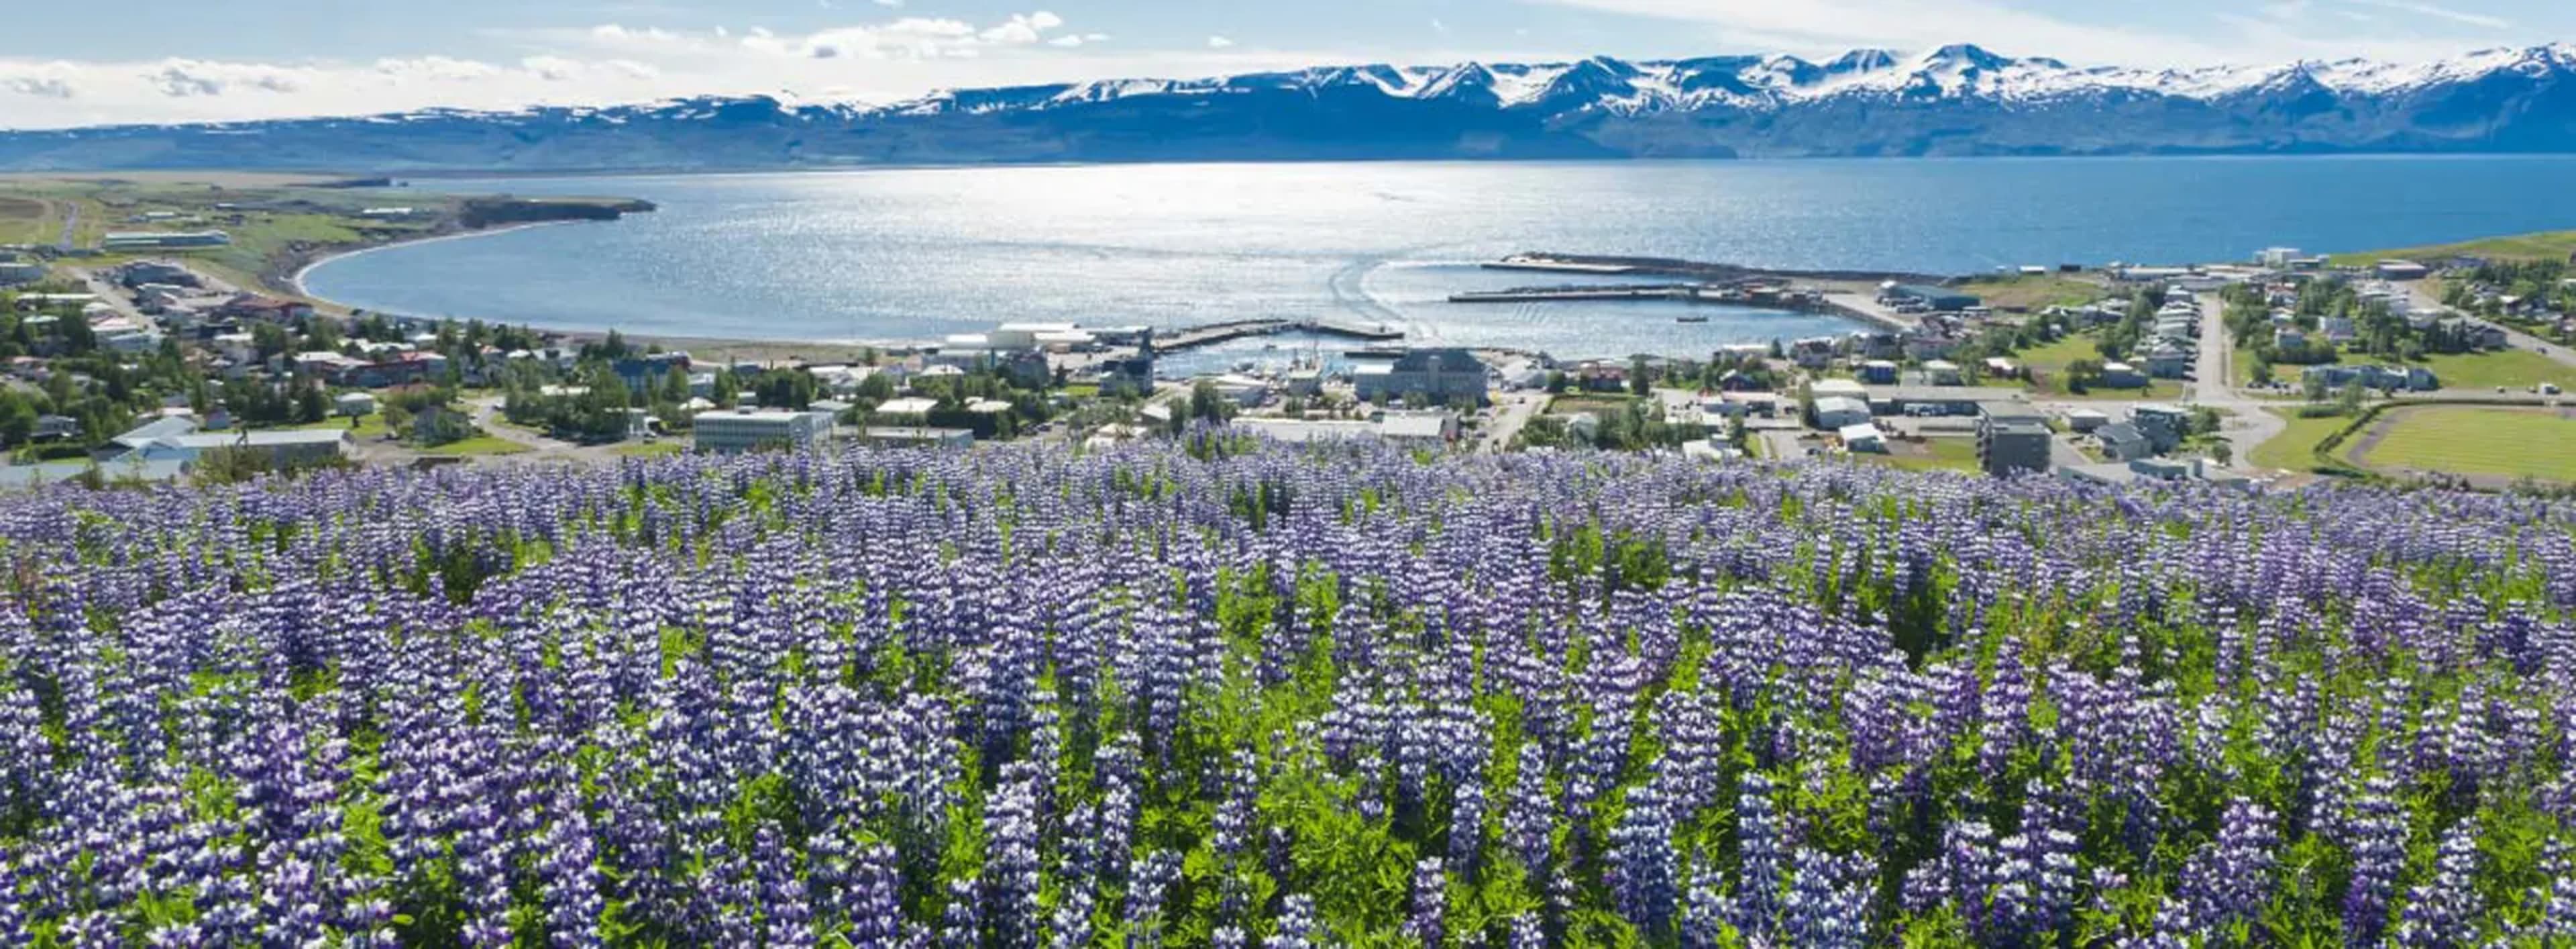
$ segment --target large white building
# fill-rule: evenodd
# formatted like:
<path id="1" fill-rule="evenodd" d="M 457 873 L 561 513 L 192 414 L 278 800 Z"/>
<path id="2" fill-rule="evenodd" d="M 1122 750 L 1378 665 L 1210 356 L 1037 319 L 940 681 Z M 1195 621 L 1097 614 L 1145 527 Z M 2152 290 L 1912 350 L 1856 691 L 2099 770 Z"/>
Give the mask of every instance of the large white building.
<path id="1" fill-rule="evenodd" d="M 695 417 L 692 422 L 696 446 L 701 452 L 732 453 L 786 447 L 802 447 L 820 440 L 830 432 L 833 420 L 829 413 L 742 409 L 729 412 L 706 412 Z"/>
<path id="2" fill-rule="evenodd" d="M 1463 349 L 1412 349 L 1393 359 L 1373 359 L 1359 363 L 1352 372 L 1359 399 L 1424 397 L 1435 406 L 1463 399 L 1481 404 L 1486 400 L 1489 368 L 1471 352 Z"/>

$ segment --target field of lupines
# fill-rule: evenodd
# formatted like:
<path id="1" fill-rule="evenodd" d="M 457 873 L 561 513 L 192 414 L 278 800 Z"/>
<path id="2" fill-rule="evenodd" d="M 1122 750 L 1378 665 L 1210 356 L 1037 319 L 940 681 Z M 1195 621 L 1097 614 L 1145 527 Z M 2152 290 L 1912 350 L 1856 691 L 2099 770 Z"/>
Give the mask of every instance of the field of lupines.
<path id="1" fill-rule="evenodd" d="M 1422 459 L 1376 448 L 1254 449 L 1207 437 L 1086 457 L 1036 448 L 633 461 L 618 469 L 326 474 L 288 485 L 0 498 L 0 943 L 45 946 L 772 946 L 1035 947 L 2563 945 L 2576 938 L 2576 627 L 2576 506 L 2488 496 L 2341 490 L 2262 498 L 2180 488 L 2114 493 L 1837 465 L 1716 467 L 1628 456 Z"/>

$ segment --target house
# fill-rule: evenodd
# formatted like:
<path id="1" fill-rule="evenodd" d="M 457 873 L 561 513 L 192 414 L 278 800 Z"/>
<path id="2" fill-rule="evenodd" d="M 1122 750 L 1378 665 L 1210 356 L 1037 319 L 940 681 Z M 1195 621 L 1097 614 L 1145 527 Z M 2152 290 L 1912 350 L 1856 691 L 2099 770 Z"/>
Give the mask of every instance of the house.
<path id="1" fill-rule="evenodd" d="M 341 429 L 291 429 L 285 430 L 226 432 L 202 432 L 158 438 L 133 449 L 128 453 L 145 461 L 173 459 L 192 464 L 206 453 L 221 450 L 243 450 L 262 455 L 271 465 L 282 468 L 305 466 L 344 457 L 349 433 Z"/>
<path id="2" fill-rule="evenodd" d="M 2373 269 L 2375 274 L 2382 279 L 2398 281 L 2411 281 L 2425 279 L 2431 272 L 2428 266 L 2412 261 L 2400 259 L 2379 260 Z"/>
<path id="3" fill-rule="evenodd" d="M 2155 454 L 2153 445 L 2144 434 L 2133 424 L 2125 422 L 2100 428 L 2097 435 L 2106 457 L 2123 462 L 2149 457 Z"/>
<path id="4" fill-rule="evenodd" d="M 230 318 L 263 320 L 280 323 L 292 323 L 313 317 L 315 311 L 310 304 L 294 301 L 274 300 L 248 294 L 233 297 L 219 308 L 218 313 Z"/>
<path id="5" fill-rule="evenodd" d="M 1749 417 L 1771 418 L 1777 416 L 1780 400 L 1778 396 L 1770 393 L 1722 393 L 1719 398 L 1704 403 L 1703 412 L 1729 418 L 1740 416 Z"/>
<path id="6" fill-rule="evenodd" d="M 813 444 L 828 434 L 834 421 L 829 413 L 741 408 L 730 412 L 707 412 L 696 416 L 692 423 L 696 448 L 701 451 L 730 454 L 764 449 L 802 447 Z"/>
<path id="7" fill-rule="evenodd" d="M 2023 379 L 2024 367 L 2014 360 L 2003 357 L 1988 357 L 1983 363 L 1985 374 L 1998 379 Z"/>
<path id="8" fill-rule="evenodd" d="M 68 416 L 48 414 L 37 417 L 31 432 L 31 439 L 35 441 L 54 441 L 78 437 L 83 432 L 80 420 Z"/>
<path id="9" fill-rule="evenodd" d="M 1548 380 L 1548 370 L 1534 360 L 1521 359 L 1512 361 L 1498 370 L 1498 376 L 1502 383 L 1509 388 L 1525 390 L 1543 388 Z M 1313 395 L 1313 392 L 1298 393 L 1298 373 L 1313 373 L 1320 382 L 1320 370 L 1308 368 L 1291 371 L 1291 394 Z"/>
<path id="10" fill-rule="evenodd" d="M 1939 312 L 1956 312 L 1980 306 L 1982 301 L 1973 295 L 1941 287 L 1918 284 L 1892 284 L 1882 287 L 1881 300 L 1895 306 L 1912 306 Z"/>
<path id="11" fill-rule="evenodd" d="M 2329 316 L 2320 319 L 2319 335 L 2330 343 L 2342 344 L 2353 342 L 2359 338 L 2353 320 L 2347 317 Z"/>
<path id="12" fill-rule="evenodd" d="M 873 414 L 879 416 L 904 417 L 925 417 L 939 407 L 937 400 L 921 397 L 908 397 L 888 400 L 878 405 Z"/>
<path id="13" fill-rule="evenodd" d="M 2192 428 L 2192 413 L 2187 409 L 2170 405 L 2142 405 L 2133 410 L 2130 423 L 2146 436 L 2158 454 L 2174 451 L 2189 435 Z"/>
<path id="14" fill-rule="evenodd" d="M 2110 362 L 2103 365 L 2099 384 L 2104 387 L 2117 389 L 2144 388 L 2149 384 L 2147 377 L 2130 364 L 2123 362 Z"/>
<path id="15" fill-rule="evenodd" d="M 1861 364 L 1857 375 L 1863 383 L 1878 385 L 1889 385 L 1897 382 L 1898 366 L 1895 362 L 1887 360 L 1870 360 Z"/>
<path id="16" fill-rule="evenodd" d="M 2148 375 L 2153 378 L 2164 379 L 2178 379 L 2189 375 L 2194 359 L 2192 351 L 2170 342 L 2160 342 L 2149 349 L 2146 361 Z"/>
<path id="17" fill-rule="evenodd" d="M 1380 433 L 1380 426 L 1376 423 L 1353 420 L 1269 418 L 1246 418 L 1234 419 L 1230 424 L 1235 428 L 1245 430 L 1283 442 L 1304 443 L 1363 438 Z"/>
<path id="18" fill-rule="evenodd" d="M 1886 453 L 1886 447 L 1883 433 L 1873 424 L 1865 422 L 1840 427 L 1837 435 L 1847 451 L 1859 453 Z"/>
<path id="19" fill-rule="evenodd" d="M 2509 346 L 2509 336 L 2502 328 L 2480 320 L 2458 319 L 2442 322 L 2441 335 L 2461 351 L 2501 350 Z"/>
<path id="20" fill-rule="evenodd" d="M 1485 364 L 1464 348 L 1411 349 L 1392 360 L 1377 359 L 1356 364 L 1353 373 L 1359 399 L 1367 401 L 1421 396 L 1430 404 L 1444 405 L 1462 400 L 1481 405 L 1486 401 L 1489 371 Z"/>
<path id="21" fill-rule="evenodd" d="M 1154 386 L 1154 358 L 1148 354 L 1134 357 L 1109 360 L 1098 364 L 1096 380 L 1101 394 L 1114 397 L 1150 395 Z M 1320 394 L 1321 376 L 1319 371 L 1311 371 L 1312 388 L 1306 395 Z M 1296 390 L 1299 381 L 1292 372 L 1290 382 L 1292 393 Z"/>
<path id="22" fill-rule="evenodd" d="M 1954 354 L 1964 341 L 1956 337 L 1936 332 L 1908 336 L 1903 343 L 1903 350 L 1908 358 L 1925 361 L 1943 360 Z"/>
<path id="23" fill-rule="evenodd" d="M 153 285 L 161 285 L 178 288 L 196 288 L 202 285 L 201 279 L 192 271 L 176 263 L 164 261 L 137 261 L 126 265 L 118 271 L 119 282 L 125 287 L 138 289 Z"/>
<path id="24" fill-rule="evenodd" d="M 1796 341 L 1790 348 L 1791 359 L 1802 369 L 1824 369 L 1831 365 L 1837 351 L 1836 341 L 1830 338 L 1809 338 Z"/>
<path id="25" fill-rule="evenodd" d="M 1573 382 L 1577 388 L 1587 391 L 1615 392 L 1625 390 L 1628 384 L 1628 367 L 1621 364 L 1595 361 L 1582 364 L 1577 367 L 1573 377 Z"/>
<path id="26" fill-rule="evenodd" d="M 45 279 L 48 269 L 45 264 L 28 262 L 0 262 L 0 286 L 11 286 L 38 282 Z"/>
<path id="27" fill-rule="evenodd" d="M 2019 389 L 1955 386 L 1906 386 L 1876 387 L 1869 390 L 1866 400 L 1873 412 L 1879 415 L 1966 416 L 1978 414 L 1981 402 L 2013 402 L 2023 397 Z"/>
<path id="28" fill-rule="evenodd" d="M 1236 404 L 1247 408 L 1259 406 L 1268 400 L 1271 393 L 1271 384 L 1267 379 L 1239 374 L 1227 374 L 1200 381 L 1210 384 L 1219 395 Z M 1428 398 L 1428 390 L 1416 390 L 1416 394 Z"/>
<path id="29" fill-rule="evenodd" d="M 1419 445 L 1444 445 L 1456 440 L 1459 433 L 1459 420 L 1455 414 L 1446 411 L 1386 412 L 1377 423 L 1377 435 L 1391 442 Z"/>
<path id="30" fill-rule="evenodd" d="M 1719 378 L 1717 387 L 1720 392 L 1742 393 L 1769 392 L 1769 388 L 1759 377 L 1737 370 L 1730 370 Z"/>
<path id="31" fill-rule="evenodd" d="M 2301 350 L 2307 346 L 2307 338 L 2305 332 L 2296 326 L 2283 326 L 2275 328 L 2273 335 L 2273 344 L 2276 349 Z"/>
<path id="32" fill-rule="evenodd" d="M 862 444 L 881 447 L 953 449 L 970 448 L 975 440 L 973 431 L 965 429 L 926 427 L 866 427 L 857 434 Z"/>
<path id="33" fill-rule="evenodd" d="M 191 232 L 111 232 L 104 235 L 100 249 L 108 253 L 129 253 L 159 250 L 183 250 L 227 246 L 232 242 L 229 234 L 220 230 Z"/>
<path id="34" fill-rule="evenodd" d="M 1990 476 L 2003 477 L 2048 470 L 2050 464 L 2053 435 L 2040 414 L 2024 402 L 1990 401 L 1978 405 L 1977 445 L 1980 468 Z"/>
<path id="35" fill-rule="evenodd" d="M 1826 379 L 1813 382 L 1808 388 L 1817 399 L 1832 396 L 1866 399 L 1870 392 L 1869 388 L 1856 381 L 1845 379 Z"/>
<path id="36" fill-rule="evenodd" d="M 1858 399 L 1844 396 L 1824 396 L 1814 400 L 1815 425 L 1821 429 L 1837 430 L 1854 425 L 1868 423 L 1872 417 L 1869 404 Z"/>
<path id="37" fill-rule="evenodd" d="M 1931 384 L 1937 386 L 1956 386 L 1965 384 L 1960 365 L 1945 360 L 1935 359 L 1924 364 L 1924 375 Z"/>
<path id="38" fill-rule="evenodd" d="M 2365 388 L 2386 391 L 2432 391 L 2441 388 L 2438 376 L 2426 367 L 2410 366 L 2402 368 L 2373 365 L 2328 364 L 2307 367 L 2302 370 L 2302 384 L 2331 391 L 2340 390 L 2357 383 Z"/>
<path id="39" fill-rule="evenodd" d="M 373 414 L 378 410 L 378 403 L 373 395 L 361 392 L 353 392 L 339 395 L 333 402 L 334 413 L 341 416 L 358 417 Z"/>
<path id="40" fill-rule="evenodd" d="M 2066 419 L 2069 429 L 2080 434 L 2088 434 L 2101 430 L 2110 424 L 2108 415 L 2098 410 L 2086 409 L 2078 409 L 2067 414 Z"/>

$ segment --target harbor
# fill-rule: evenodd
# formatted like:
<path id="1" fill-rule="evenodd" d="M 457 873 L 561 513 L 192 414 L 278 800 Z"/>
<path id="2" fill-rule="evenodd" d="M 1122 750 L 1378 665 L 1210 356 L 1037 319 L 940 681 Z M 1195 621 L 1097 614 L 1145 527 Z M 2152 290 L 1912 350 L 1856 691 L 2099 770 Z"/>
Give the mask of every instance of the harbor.
<path id="1" fill-rule="evenodd" d="M 1568 284 L 1453 293 L 1447 297 L 1449 303 L 1473 305 L 1548 303 L 1591 301 L 1659 301 L 1762 308 L 1843 316 L 1897 331 L 1913 330 L 1920 321 L 1878 301 L 1879 289 L 1883 283 L 1938 283 L 1946 278 L 1915 274 L 1852 271 L 1772 271 L 1733 265 L 1652 258 L 1594 257 L 1521 253 L 1481 265 L 1484 269 L 1596 275 L 1663 275 L 1701 278 L 1695 282 Z M 1705 319 L 1683 316 L 1679 322 L 1701 322 Z"/>

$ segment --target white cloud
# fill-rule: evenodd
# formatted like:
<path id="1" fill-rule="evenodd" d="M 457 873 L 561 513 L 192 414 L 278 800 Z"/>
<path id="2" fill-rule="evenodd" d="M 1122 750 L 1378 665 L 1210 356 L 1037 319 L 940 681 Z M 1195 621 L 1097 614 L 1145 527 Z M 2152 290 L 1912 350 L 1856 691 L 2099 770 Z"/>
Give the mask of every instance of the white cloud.
<path id="1" fill-rule="evenodd" d="M 69 99 L 75 97 L 76 93 L 68 81 L 58 78 L 23 76 L 11 78 L 0 84 L 0 88 L 17 94 L 58 99 Z"/>
<path id="2" fill-rule="evenodd" d="M 2431 18 L 2488 30 L 2505 30 L 2512 26 L 2511 22 L 2502 18 L 2411 0 L 2347 0 L 2358 5 L 2392 11 L 2418 14 Z"/>
<path id="3" fill-rule="evenodd" d="M 1209 36 L 1205 43 L 1209 49 L 1227 49 L 1236 46 L 1235 41 L 1222 35 Z"/>

